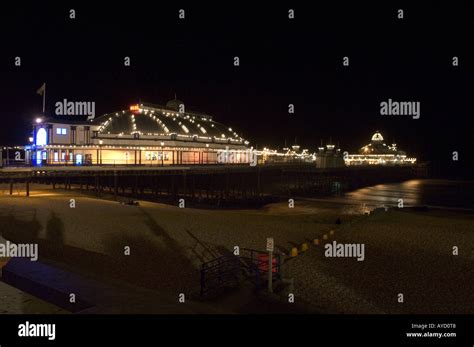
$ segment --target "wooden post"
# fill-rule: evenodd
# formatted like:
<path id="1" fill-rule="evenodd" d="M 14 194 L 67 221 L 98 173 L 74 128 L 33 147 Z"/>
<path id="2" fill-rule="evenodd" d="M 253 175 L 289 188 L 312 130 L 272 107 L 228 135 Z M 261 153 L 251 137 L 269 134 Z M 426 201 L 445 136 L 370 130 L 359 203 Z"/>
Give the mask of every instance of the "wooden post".
<path id="1" fill-rule="evenodd" d="M 268 262 L 269 260 L 268 267 L 268 291 L 269 293 L 273 293 L 273 286 L 272 281 L 273 273 L 273 253 L 274 252 L 270 251 L 268 253 Z"/>
<path id="2" fill-rule="evenodd" d="M 274 239 L 272 238 L 267 238 L 267 244 L 266 249 L 268 253 L 268 291 L 269 293 L 273 293 L 273 285 L 272 281 L 273 277 L 273 259 L 274 243 Z"/>

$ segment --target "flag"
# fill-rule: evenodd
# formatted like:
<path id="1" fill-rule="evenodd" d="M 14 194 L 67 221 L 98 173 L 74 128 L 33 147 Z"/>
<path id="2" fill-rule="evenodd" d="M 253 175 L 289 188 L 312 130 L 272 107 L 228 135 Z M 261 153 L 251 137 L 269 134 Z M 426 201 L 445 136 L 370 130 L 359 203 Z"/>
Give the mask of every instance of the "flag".
<path id="1" fill-rule="evenodd" d="M 43 95 L 45 91 L 46 84 L 44 82 L 41 87 L 37 90 L 37 94 Z"/>

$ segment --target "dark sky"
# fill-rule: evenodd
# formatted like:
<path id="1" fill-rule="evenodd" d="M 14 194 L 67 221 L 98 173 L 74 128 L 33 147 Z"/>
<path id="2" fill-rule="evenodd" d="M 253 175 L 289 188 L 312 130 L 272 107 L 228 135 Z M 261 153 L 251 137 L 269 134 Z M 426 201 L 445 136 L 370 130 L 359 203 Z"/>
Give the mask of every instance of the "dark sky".
<path id="1" fill-rule="evenodd" d="M 105 5 L 85 6 L 79 2 L 23 4 L 1 10 L 0 41 L 1 111 L 0 144 L 23 144 L 28 136 L 29 124 L 41 110 L 42 98 L 35 92 L 43 82 L 47 82 L 47 114 L 52 115 L 55 102 L 64 98 L 73 101 L 95 101 L 97 115 L 126 108 L 139 100 L 162 104 L 177 95 L 189 110 L 203 111 L 236 130 L 255 145 L 282 146 L 286 138 L 289 144 L 297 137 L 298 144 L 313 149 L 331 138 L 345 150 L 354 151 L 366 143 L 375 130 L 380 130 L 388 142 L 396 141 L 400 147 L 424 160 L 449 163 L 453 149 L 460 152 L 461 164 L 466 163 L 473 145 L 472 134 L 474 65 L 472 50 L 474 27 L 474 7 L 458 6 L 450 3 L 417 5 L 400 3 L 382 6 L 350 6 L 339 3 L 333 8 L 292 3 L 263 5 L 234 3 L 200 7 L 181 4 L 170 6 L 134 1 L 127 5 L 118 2 Z M 408 116 L 381 116 L 379 103 L 390 98 L 397 101 L 421 101 L 421 119 L 415 120 Z M 342 67 L 342 56 L 350 56 L 350 67 Z M 287 20 L 288 8 L 294 8 L 296 19 Z M 397 8 L 404 8 L 405 19 L 397 20 Z M 186 20 L 178 20 L 179 8 L 186 10 Z M 14 67 L 14 56 L 21 56 L 22 67 Z M 452 67 L 452 56 L 459 56 L 460 67 Z M 295 115 L 288 115 L 288 103 L 295 104 Z M 124 56 L 131 56 L 131 68 L 123 65 Z M 69 8 L 76 9 L 76 20 L 69 19 Z M 241 66 L 233 67 L 233 56 L 239 56 Z"/>

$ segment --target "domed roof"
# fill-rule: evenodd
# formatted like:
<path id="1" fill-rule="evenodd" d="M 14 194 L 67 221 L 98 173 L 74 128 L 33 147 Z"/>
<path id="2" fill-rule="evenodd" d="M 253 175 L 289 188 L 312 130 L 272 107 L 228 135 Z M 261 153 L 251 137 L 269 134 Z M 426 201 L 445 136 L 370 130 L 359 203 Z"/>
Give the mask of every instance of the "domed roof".
<path id="1" fill-rule="evenodd" d="M 372 137 L 371 140 L 374 142 L 380 142 L 384 141 L 384 139 L 380 132 L 378 131 L 376 131 Z"/>
<path id="2" fill-rule="evenodd" d="M 172 110 L 179 111 L 182 104 L 184 107 L 184 103 L 181 101 L 175 98 L 176 99 L 169 100 L 166 104 L 166 108 Z"/>
<path id="3" fill-rule="evenodd" d="M 131 106 L 130 110 L 126 110 L 101 116 L 95 119 L 93 124 L 99 125 L 98 131 L 102 134 L 115 135 L 119 136 L 126 135 L 138 134 L 147 136 L 172 137 L 177 135 L 178 137 L 208 140 L 216 138 L 220 141 L 230 141 L 233 143 L 243 143 L 244 141 L 233 129 L 215 121 L 209 115 L 186 112 L 187 113 L 181 113 L 162 107 L 141 104 Z M 171 100 L 173 101 L 180 102 L 179 100 Z"/>
<path id="4" fill-rule="evenodd" d="M 376 131 L 373 135 L 371 139 L 371 143 L 367 145 L 362 147 L 359 151 L 360 154 L 369 154 L 373 155 L 378 154 L 388 154 L 401 153 L 403 152 L 397 150 L 396 145 L 391 146 L 387 146 L 384 142 L 384 138 L 383 137 L 379 131 Z"/>

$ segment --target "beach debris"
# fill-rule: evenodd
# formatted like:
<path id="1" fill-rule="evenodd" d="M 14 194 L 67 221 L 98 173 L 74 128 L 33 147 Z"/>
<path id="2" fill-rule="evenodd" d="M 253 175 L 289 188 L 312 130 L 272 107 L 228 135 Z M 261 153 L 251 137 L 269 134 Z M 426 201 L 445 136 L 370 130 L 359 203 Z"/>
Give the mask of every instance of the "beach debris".
<path id="1" fill-rule="evenodd" d="M 304 252 L 308 250 L 308 245 L 307 243 L 303 243 L 301 246 L 301 252 Z"/>
<path id="2" fill-rule="evenodd" d="M 320 244 L 320 240 L 317 238 L 313 240 L 313 244 L 315 245 L 319 245 Z"/>

